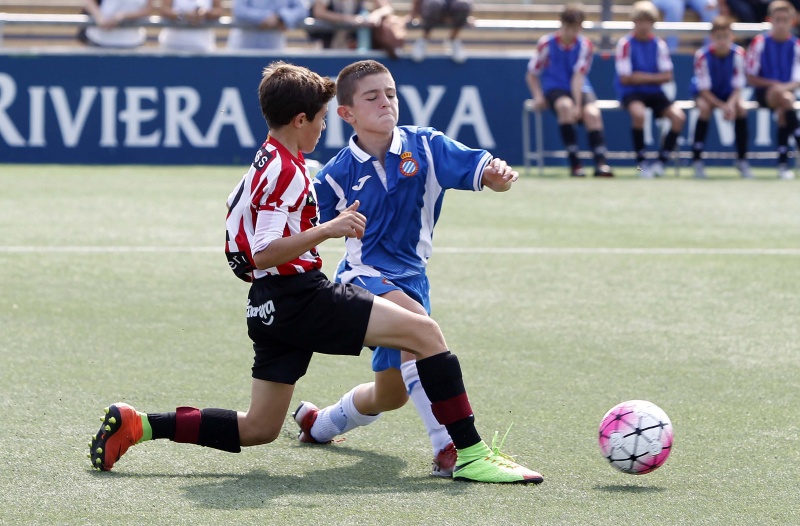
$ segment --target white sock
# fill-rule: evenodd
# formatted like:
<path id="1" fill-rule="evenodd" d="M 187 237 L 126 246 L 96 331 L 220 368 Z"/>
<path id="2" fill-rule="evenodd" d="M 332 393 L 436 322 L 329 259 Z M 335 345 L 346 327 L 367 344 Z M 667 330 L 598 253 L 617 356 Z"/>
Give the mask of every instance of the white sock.
<path id="1" fill-rule="evenodd" d="M 319 442 L 327 442 L 331 440 L 336 436 L 344 433 L 357 427 L 368 425 L 378 419 L 379 415 L 363 415 L 356 409 L 353 399 L 356 390 L 361 386 L 357 386 L 342 397 L 339 401 L 332 405 L 324 408 L 319 411 L 317 418 L 311 429 L 311 436 Z"/>
<path id="2" fill-rule="evenodd" d="M 452 440 L 445 427 L 438 422 L 432 412 L 431 403 L 420 383 L 415 360 L 401 363 L 401 373 L 408 393 L 414 403 L 414 405 L 423 421 L 432 444 L 433 452 L 434 456 L 452 442 Z"/>

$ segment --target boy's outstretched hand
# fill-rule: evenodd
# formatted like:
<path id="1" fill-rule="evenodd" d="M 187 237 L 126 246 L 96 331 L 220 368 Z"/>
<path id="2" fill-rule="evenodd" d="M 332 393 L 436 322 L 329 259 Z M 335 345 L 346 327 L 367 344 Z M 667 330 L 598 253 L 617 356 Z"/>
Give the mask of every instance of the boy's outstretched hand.
<path id="1" fill-rule="evenodd" d="M 518 179 L 519 174 L 515 171 L 503 160 L 495 157 L 484 169 L 482 179 L 482 184 L 494 191 L 499 192 L 503 192 L 509 190 L 514 182 Z"/>
<path id="2" fill-rule="evenodd" d="M 366 217 L 357 211 L 361 201 L 356 200 L 336 217 L 327 223 L 329 229 L 330 237 L 334 238 L 343 237 L 354 237 L 359 239 L 363 237 L 366 221 Z"/>

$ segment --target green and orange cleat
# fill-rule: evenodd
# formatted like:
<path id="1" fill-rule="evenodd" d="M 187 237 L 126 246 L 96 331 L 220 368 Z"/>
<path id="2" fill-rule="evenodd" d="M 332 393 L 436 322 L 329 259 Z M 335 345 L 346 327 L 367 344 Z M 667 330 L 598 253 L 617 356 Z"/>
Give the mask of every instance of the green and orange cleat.
<path id="1" fill-rule="evenodd" d="M 94 469 L 105 471 L 111 470 L 114 465 L 127 450 L 143 438 L 143 432 L 141 416 L 132 406 L 121 402 L 112 404 L 104 409 L 105 415 L 99 430 L 89 443 L 90 451 L 88 456 Z"/>

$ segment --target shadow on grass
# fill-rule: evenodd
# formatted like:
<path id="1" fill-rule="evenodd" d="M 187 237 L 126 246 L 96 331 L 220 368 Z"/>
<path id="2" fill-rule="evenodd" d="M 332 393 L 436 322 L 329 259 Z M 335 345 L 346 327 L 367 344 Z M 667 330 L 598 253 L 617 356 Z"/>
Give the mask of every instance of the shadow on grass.
<path id="1" fill-rule="evenodd" d="M 666 488 L 654 486 L 649 486 L 627 485 L 619 484 L 617 485 L 598 485 L 594 486 L 594 490 L 611 493 L 632 493 L 630 494 L 657 493 L 664 492 Z"/>
<path id="2" fill-rule="evenodd" d="M 446 495 L 457 495 L 468 489 L 467 485 L 428 476 L 401 476 L 407 462 L 398 457 L 375 452 L 336 447 L 326 448 L 326 454 L 353 456 L 358 462 L 350 465 L 308 470 L 294 474 L 271 474 L 268 467 L 256 469 L 246 474 L 238 473 L 142 473 L 111 472 L 113 476 L 122 478 L 183 479 L 187 482 L 181 489 L 186 498 L 202 508 L 226 510 L 241 509 L 255 509 L 273 506 L 276 500 L 297 496 L 304 497 L 299 507 L 316 508 L 314 496 L 343 496 L 349 498 L 355 495 L 374 495 L 401 493 L 422 493 L 441 492 Z M 109 476 L 109 472 L 91 471 L 97 476 Z M 284 471 L 286 461 L 280 461 L 279 471 Z"/>

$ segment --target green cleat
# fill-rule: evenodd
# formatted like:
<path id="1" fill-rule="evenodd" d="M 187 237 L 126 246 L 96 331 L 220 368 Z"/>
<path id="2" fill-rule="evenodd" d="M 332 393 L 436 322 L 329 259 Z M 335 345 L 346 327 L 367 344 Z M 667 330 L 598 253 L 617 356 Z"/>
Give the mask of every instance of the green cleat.
<path id="1" fill-rule="evenodd" d="M 511 456 L 499 452 L 508 434 L 508 430 L 499 446 L 496 447 L 497 431 L 492 441 L 492 446 L 487 455 L 461 464 L 457 464 L 453 473 L 453 480 L 490 483 L 515 483 L 524 484 L 529 483 L 538 484 L 544 481 L 542 475 L 515 462 Z"/>

